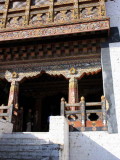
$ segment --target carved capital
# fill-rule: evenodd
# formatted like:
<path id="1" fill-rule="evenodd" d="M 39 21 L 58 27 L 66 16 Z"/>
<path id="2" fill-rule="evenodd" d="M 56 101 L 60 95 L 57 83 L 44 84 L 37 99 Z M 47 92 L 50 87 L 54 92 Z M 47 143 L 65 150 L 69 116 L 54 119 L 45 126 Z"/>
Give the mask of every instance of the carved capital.
<path id="1" fill-rule="evenodd" d="M 20 82 L 24 77 L 19 75 L 18 73 L 14 72 L 12 72 L 6 71 L 5 75 L 5 79 L 9 82 L 15 83 L 16 82 Z"/>

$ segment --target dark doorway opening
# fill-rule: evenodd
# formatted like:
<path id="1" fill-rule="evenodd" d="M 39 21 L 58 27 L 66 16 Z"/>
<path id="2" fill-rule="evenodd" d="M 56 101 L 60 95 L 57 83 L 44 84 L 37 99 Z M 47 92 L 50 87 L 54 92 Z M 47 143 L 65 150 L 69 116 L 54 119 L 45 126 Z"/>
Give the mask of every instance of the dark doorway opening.
<path id="1" fill-rule="evenodd" d="M 23 115 L 22 130 L 20 131 L 28 131 L 27 128 L 27 122 L 30 121 L 31 121 L 31 132 L 45 132 L 49 130 L 49 116 L 53 115 L 54 116 L 60 115 L 60 101 L 63 96 L 67 101 L 68 97 L 68 80 L 63 77 L 62 75 L 60 76 L 51 76 L 45 73 L 42 73 L 42 74 L 35 78 L 30 79 L 26 79 L 25 81 L 20 84 L 19 97 L 19 108 L 23 108 Z"/>
<path id="2" fill-rule="evenodd" d="M 8 82 L 4 79 L 2 80 L 0 80 L 0 107 L 2 105 L 7 106 L 8 104 L 8 100 L 10 87 L 10 83 Z"/>
<path id="3" fill-rule="evenodd" d="M 67 100 L 67 92 L 66 94 L 61 92 L 58 92 L 57 94 L 50 96 L 46 96 L 42 101 L 42 127 L 44 131 L 47 131 L 49 126 L 48 127 L 50 115 L 51 116 L 55 116 L 60 115 L 60 103 L 61 97 L 65 97 Z M 47 127 L 46 125 L 47 123 Z"/>
<path id="4" fill-rule="evenodd" d="M 99 73 L 95 73 L 85 74 L 83 77 L 83 78 L 78 81 L 79 95 L 79 97 L 84 96 L 87 103 L 88 102 L 97 102 L 101 101 L 101 97 L 103 94 L 103 84 L 102 75 L 102 71 L 97 72 Z"/>
<path id="5" fill-rule="evenodd" d="M 99 73 L 95 73 L 91 74 L 91 73 L 87 75 L 88 74 L 84 75 L 84 77 L 80 80 L 78 82 L 78 87 L 80 92 L 79 93 L 79 97 L 83 96 L 85 97 L 85 101 L 88 102 L 99 102 L 101 101 L 101 97 L 103 94 L 103 86 L 102 75 L 102 71 L 97 72 Z M 101 109 L 101 106 L 88 106 L 85 108 L 86 112 L 88 111 L 90 112 L 92 110 L 97 110 Z M 95 113 L 91 113 L 89 117 L 90 120 L 93 121 L 97 121 L 98 117 Z M 86 118 L 87 120 L 87 117 Z"/>

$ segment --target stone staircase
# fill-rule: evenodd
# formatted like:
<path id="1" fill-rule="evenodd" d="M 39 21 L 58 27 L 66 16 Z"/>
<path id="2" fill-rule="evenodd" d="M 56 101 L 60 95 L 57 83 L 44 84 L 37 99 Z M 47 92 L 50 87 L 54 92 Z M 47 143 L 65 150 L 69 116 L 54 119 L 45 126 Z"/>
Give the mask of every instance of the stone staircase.
<path id="1" fill-rule="evenodd" d="M 49 132 L 45 132 L 47 133 L 20 133 L 4 134 L 0 134 L 0 160 L 60 160 L 60 157 L 61 145 L 57 144 L 54 144 L 50 142 L 49 137 L 50 137 Z"/>

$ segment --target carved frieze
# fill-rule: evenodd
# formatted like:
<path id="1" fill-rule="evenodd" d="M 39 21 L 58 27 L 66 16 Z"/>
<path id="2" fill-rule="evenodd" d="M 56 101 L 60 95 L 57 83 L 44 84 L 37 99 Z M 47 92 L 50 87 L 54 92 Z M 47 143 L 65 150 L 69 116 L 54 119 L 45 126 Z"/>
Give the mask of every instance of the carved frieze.
<path id="1" fill-rule="evenodd" d="M 50 36 L 61 35 L 74 33 L 87 32 L 94 31 L 105 30 L 109 29 L 109 20 L 104 20 L 100 21 L 87 23 L 74 24 L 62 26 L 53 27 L 45 28 L 30 29 L 24 30 L 22 32 L 22 30 L 11 32 L 13 31 L 9 32 L 1 32 L 0 35 L 0 41 L 18 39 L 24 39 L 28 38 L 43 37 Z"/>
<path id="2" fill-rule="evenodd" d="M 57 67 L 57 65 L 55 69 L 55 65 L 53 70 L 50 68 L 46 68 L 46 69 L 42 67 L 31 68 L 31 70 L 26 70 L 28 69 L 22 68 L 21 70 L 17 70 L 15 67 L 13 70 L 9 70 L 5 71 L 5 72 L 1 78 L 5 78 L 8 82 L 17 81 L 19 82 L 25 78 L 30 78 L 35 77 L 39 75 L 44 72 L 50 75 L 54 76 L 58 76 L 62 75 L 68 79 L 73 78 L 71 77 L 79 78 L 83 78 L 81 77 L 85 74 L 93 74 L 98 72 L 101 71 L 101 65 L 99 64 L 95 65 L 93 65 L 81 67 L 74 68 L 74 67 L 67 69 L 68 68 L 64 69 L 59 69 L 58 71 Z M 73 71 L 72 71 L 72 75 L 71 73 L 71 69 L 75 71 L 73 74 Z"/>

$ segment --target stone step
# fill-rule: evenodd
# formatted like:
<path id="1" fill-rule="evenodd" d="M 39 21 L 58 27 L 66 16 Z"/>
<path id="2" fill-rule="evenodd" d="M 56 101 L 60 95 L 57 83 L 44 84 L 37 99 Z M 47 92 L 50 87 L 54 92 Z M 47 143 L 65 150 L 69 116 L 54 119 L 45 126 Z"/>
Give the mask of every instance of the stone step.
<path id="1" fill-rule="evenodd" d="M 31 160 L 36 159 L 41 159 L 41 160 L 45 158 L 48 159 L 51 157 L 53 157 L 52 160 L 56 157 L 56 159 L 54 160 L 58 160 L 57 159 L 59 156 L 59 150 L 61 150 L 61 149 L 60 145 L 54 144 L 48 144 L 50 145 L 45 145 L 37 146 L 37 150 L 35 146 L 35 149 L 34 147 L 29 149 L 29 147 L 24 150 L 21 149 L 21 146 L 18 146 L 15 150 L 15 147 L 13 151 L 11 146 L 11 149 L 9 145 L 9 148 L 7 145 L 5 149 L 0 150 L 0 160 L 6 159 L 5 160 L 9 159 L 13 159 L 11 160 L 16 159 L 16 160 L 19 159 L 33 159 Z"/>
<path id="2" fill-rule="evenodd" d="M 0 152 L 4 151 L 3 152 L 5 151 L 10 152 L 16 152 L 21 151 L 19 152 L 26 151 L 41 151 L 50 149 L 50 151 L 52 147 L 53 149 L 56 147 L 53 147 L 53 144 L 45 144 L 43 145 L 12 145 L 14 146 L 8 145 L 3 145 L 5 146 L 1 145 L 0 148 Z"/>
<path id="3" fill-rule="evenodd" d="M 10 134 L 0 134 L 0 160 L 51 160 L 59 160 L 60 152 L 63 148 L 61 148 L 61 145 L 57 144 L 52 144 L 49 139 L 50 136 L 49 133 L 14 133 Z"/>
<path id="4" fill-rule="evenodd" d="M 40 156 L 23 156 L 25 155 L 21 156 L 17 155 L 15 156 L 11 155 L 13 156 L 2 156 L 2 158 L 0 158 L 0 160 L 59 160 L 59 153 L 58 156 L 42 156 L 44 157 Z"/>
<path id="5" fill-rule="evenodd" d="M 6 140 L 6 138 L 2 138 L 1 140 L 0 138 L 0 145 L 5 145 L 3 144 L 12 145 L 18 145 L 16 144 L 21 145 L 33 145 L 31 144 L 35 145 L 39 144 L 37 145 L 45 144 L 49 144 L 50 143 L 49 139 L 43 139 L 45 140 L 41 139 L 18 139 L 12 138 L 14 139 L 10 138 L 12 139 L 7 138 Z"/>
<path id="6" fill-rule="evenodd" d="M 38 145 L 44 144 L 48 144 L 50 143 L 49 138 L 49 133 L 14 133 L 10 134 L 0 134 L 0 145 L 8 144 L 9 145 L 17 145 L 15 144 L 23 145 L 29 145 L 30 143 L 30 145 L 34 144 L 32 145 L 40 144 Z"/>
<path id="7" fill-rule="evenodd" d="M 33 157 L 23 158 L 16 157 L 15 159 L 11 158 L 4 158 L 0 159 L 1 160 L 59 160 L 59 158 L 57 157 L 51 156 L 53 157 L 38 157 L 37 159 Z"/>
<path id="8" fill-rule="evenodd" d="M 14 132 L 10 134 L 5 133 L 7 134 L 0 134 L 0 139 L 3 138 L 7 138 L 11 139 L 10 138 L 22 139 L 26 138 L 25 139 L 29 138 L 30 139 L 44 139 L 49 138 L 49 132 L 19 132 L 21 133 L 17 132 L 15 134 Z"/>

